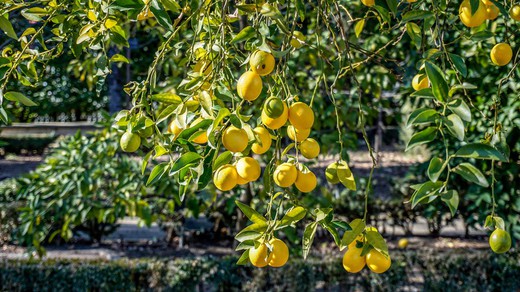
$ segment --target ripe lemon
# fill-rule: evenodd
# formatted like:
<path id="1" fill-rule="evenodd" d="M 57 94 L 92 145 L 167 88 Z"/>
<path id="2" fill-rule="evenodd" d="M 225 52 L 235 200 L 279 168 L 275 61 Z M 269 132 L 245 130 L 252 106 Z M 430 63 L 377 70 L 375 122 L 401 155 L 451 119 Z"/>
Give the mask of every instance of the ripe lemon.
<path id="1" fill-rule="evenodd" d="M 251 149 L 253 153 L 258 154 L 262 154 L 268 151 L 271 146 L 272 140 L 270 134 L 266 128 L 258 126 L 260 127 L 256 127 L 253 131 L 256 136 L 258 140 L 257 141 L 259 142 L 254 142 L 252 145 Z"/>
<path id="2" fill-rule="evenodd" d="M 179 127 L 175 121 L 176 120 L 172 120 L 168 126 L 167 132 L 173 134 L 174 134 L 175 137 L 181 133 L 183 129 Z"/>
<path id="3" fill-rule="evenodd" d="M 310 129 L 314 122 L 314 114 L 311 108 L 306 104 L 302 102 L 296 102 L 290 106 L 288 115 L 290 123 L 297 129 Z"/>
<path id="4" fill-rule="evenodd" d="M 284 101 L 284 110 L 282 114 L 277 118 L 273 119 L 268 117 L 264 110 L 262 110 L 261 119 L 262 123 L 268 128 L 274 130 L 276 130 L 283 126 L 287 122 L 288 116 L 288 109 L 286 104 Z"/>
<path id="5" fill-rule="evenodd" d="M 249 250 L 249 257 L 250 261 L 253 266 L 261 268 L 267 266 L 268 262 L 267 255 L 268 249 L 265 243 L 261 243 L 258 247 L 251 247 Z"/>
<path id="6" fill-rule="evenodd" d="M 263 109 L 268 117 L 274 119 L 279 117 L 283 114 L 284 108 L 284 103 L 280 98 L 273 96 L 270 97 L 270 98 L 265 101 Z"/>
<path id="7" fill-rule="evenodd" d="M 375 4 L 375 0 L 361 0 L 362 4 L 364 4 L 366 6 L 370 7 L 374 5 Z"/>
<path id="8" fill-rule="evenodd" d="M 402 249 L 405 249 L 408 245 L 409 243 L 407 239 L 405 238 L 403 238 L 399 240 L 398 243 L 398 247 Z"/>
<path id="9" fill-rule="evenodd" d="M 359 234 L 354 241 L 353 241 L 348 245 L 348 249 L 349 248 L 357 247 L 357 243 L 359 242 L 364 243 L 364 238 L 363 234 Z M 361 248 L 363 247 L 358 247 Z"/>
<path id="10" fill-rule="evenodd" d="M 493 63 L 498 66 L 502 66 L 506 65 L 511 61 L 513 53 L 511 48 L 509 44 L 505 43 L 500 43 L 495 45 L 491 51 L 490 56 Z"/>
<path id="11" fill-rule="evenodd" d="M 511 245 L 511 239 L 510 234 L 506 231 L 502 229 L 497 228 L 492 233 L 489 239 L 489 243 L 491 248 L 495 253 L 499 254 L 507 252 L 510 249 Z"/>
<path id="12" fill-rule="evenodd" d="M 275 65 L 275 60 L 273 55 L 267 52 L 259 50 L 257 50 L 251 55 L 249 63 L 253 72 L 257 73 L 258 75 L 263 76 L 270 74 L 273 70 Z"/>
<path id="13" fill-rule="evenodd" d="M 121 149 L 125 152 L 134 152 L 140 147 L 141 141 L 141 137 L 137 134 L 129 132 L 125 132 L 122 136 L 120 140 L 120 145 Z"/>
<path id="14" fill-rule="evenodd" d="M 302 47 L 306 39 L 305 35 L 299 31 L 293 31 L 292 37 L 290 41 L 290 45 L 295 48 L 298 49 Z"/>
<path id="15" fill-rule="evenodd" d="M 311 159 L 315 158 L 319 155 L 320 151 L 320 147 L 317 141 L 312 138 L 308 138 L 301 142 L 301 143 L 299 147 L 300 151 L 305 158 Z"/>
<path id="16" fill-rule="evenodd" d="M 510 12 L 509 13 L 511 18 L 517 21 L 520 21 L 520 5 L 514 5 L 510 10 Z"/>
<path id="17" fill-rule="evenodd" d="M 365 256 L 361 256 L 362 248 L 358 248 L 353 245 L 349 246 L 346 252 L 343 257 L 343 266 L 346 271 L 350 273 L 357 273 L 363 269 L 366 263 L 366 259 Z"/>
<path id="18" fill-rule="evenodd" d="M 153 18 L 154 16 L 153 12 L 147 7 L 145 9 L 140 12 L 137 16 L 137 20 L 140 21 L 141 21 L 145 20 L 149 18 Z"/>
<path id="19" fill-rule="evenodd" d="M 497 6 L 493 4 L 492 5 L 488 5 L 486 8 L 487 15 L 487 19 L 492 20 L 496 19 L 499 15 L 500 12 Z"/>
<path id="20" fill-rule="evenodd" d="M 382 273 L 386 271 L 390 268 L 391 264 L 391 260 L 390 257 L 386 257 L 381 253 L 375 249 L 372 249 L 367 253 L 366 258 L 366 263 L 369 268 L 372 272 L 379 273 L 377 274 Z"/>
<path id="21" fill-rule="evenodd" d="M 423 89 L 428 88 L 429 86 L 429 81 L 427 76 L 425 75 L 427 74 L 416 74 L 413 79 L 412 81 L 412 85 L 413 89 L 417 91 Z"/>
<path id="22" fill-rule="evenodd" d="M 269 266 L 274 267 L 281 267 L 287 263 L 289 256 L 289 250 L 287 246 L 282 240 L 275 238 L 274 238 L 269 241 L 269 243 L 272 247 L 272 252 L 269 254 L 268 261 Z"/>
<path id="23" fill-rule="evenodd" d="M 218 168 L 213 175 L 213 181 L 215 185 L 219 190 L 223 191 L 227 191 L 233 189 L 237 185 L 238 175 L 236 169 L 233 165 L 229 164 L 225 164 Z"/>
<path id="24" fill-rule="evenodd" d="M 260 165 L 258 161 L 251 157 L 244 157 L 239 160 L 236 164 L 236 169 L 239 176 L 247 181 L 252 182 L 250 181 L 255 181 L 259 178 L 261 173 L 261 169 Z"/>
<path id="25" fill-rule="evenodd" d="M 207 132 L 205 131 L 200 131 L 191 136 L 194 138 L 192 138 L 190 137 L 192 142 L 199 144 L 203 144 L 207 143 L 208 139 Z M 191 124 L 192 127 L 203 121 L 204 119 L 200 117 L 199 117 L 195 119 Z"/>
<path id="26" fill-rule="evenodd" d="M 287 128 L 287 134 L 288 136 L 291 140 L 300 142 L 306 139 L 310 134 L 311 129 L 304 129 L 300 130 L 296 129 L 293 125 L 289 125 Z"/>
<path id="27" fill-rule="evenodd" d="M 273 174 L 273 179 L 276 184 L 281 187 L 288 187 L 295 183 L 297 176 L 297 171 L 296 167 L 292 164 L 288 163 L 281 163 L 275 170 Z"/>
<path id="28" fill-rule="evenodd" d="M 226 149 L 232 152 L 240 152 L 244 151 L 247 147 L 248 143 L 248 137 L 246 131 L 238 128 L 234 126 L 230 126 L 222 133 L 222 143 Z"/>
<path id="29" fill-rule="evenodd" d="M 486 6 L 479 0 L 479 5 L 476 12 L 472 15 L 471 7 L 470 4 L 470 0 L 464 0 L 461 4 L 459 8 L 459 17 L 465 26 L 470 27 L 475 27 L 481 25 L 486 20 L 487 16 Z"/>
<path id="30" fill-rule="evenodd" d="M 337 162 L 333 162 L 335 163 L 332 163 L 327 167 L 325 172 L 327 181 L 332 184 L 336 184 L 340 182 L 337 172 L 338 166 L 340 166 L 341 165 Z"/>
<path id="31" fill-rule="evenodd" d="M 407 0 L 408 3 L 413 3 L 417 2 L 417 0 Z"/>
<path id="32" fill-rule="evenodd" d="M 246 180 L 239 175 L 237 177 L 237 185 L 244 185 L 250 182 Z"/>
<path id="33" fill-rule="evenodd" d="M 308 193 L 312 191 L 316 188 L 317 183 L 317 179 L 314 173 L 310 171 L 306 173 L 304 173 L 300 171 L 298 171 L 297 177 L 295 183 L 296 188 L 300 191 L 304 193 Z"/>
<path id="34" fill-rule="evenodd" d="M 193 68 L 194 71 L 202 74 L 207 76 L 208 75 L 212 72 L 212 65 L 211 61 L 207 60 L 201 60 L 197 62 Z"/>
<path id="35" fill-rule="evenodd" d="M 253 101 L 257 99 L 260 94 L 262 90 L 262 81 L 260 77 L 257 73 L 251 71 L 247 71 L 241 75 L 238 81 L 237 86 L 237 92 L 240 97 L 245 100 L 249 101 Z"/>
<path id="36" fill-rule="evenodd" d="M 488 0 L 482 0 L 482 3 L 486 5 L 487 6 L 494 5 L 492 1 Z"/>

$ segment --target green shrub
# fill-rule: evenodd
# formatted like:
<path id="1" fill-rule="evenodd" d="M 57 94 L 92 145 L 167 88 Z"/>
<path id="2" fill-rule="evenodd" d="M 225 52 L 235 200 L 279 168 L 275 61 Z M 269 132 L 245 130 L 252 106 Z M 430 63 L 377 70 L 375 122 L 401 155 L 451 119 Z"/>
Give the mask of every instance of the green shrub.
<path id="1" fill-rule="evenodd" d="M 4 148 L 3 149 L 5 153 L 22 154 L 23 152 L 31 154 L 42 154 L 49 144 L 56 140 L 56 138 L 53 134 L 52 136 L 40 137 L 4 137 L 0 139 L 0 148 Z"/>

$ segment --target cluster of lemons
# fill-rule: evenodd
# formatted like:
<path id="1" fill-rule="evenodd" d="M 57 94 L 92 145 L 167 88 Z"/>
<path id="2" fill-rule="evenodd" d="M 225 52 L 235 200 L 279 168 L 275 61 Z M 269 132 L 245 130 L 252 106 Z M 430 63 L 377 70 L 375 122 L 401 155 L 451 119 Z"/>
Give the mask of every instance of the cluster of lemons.
<path id="1" fill-rule="evenodd" d="M 366 255 L 362 255 L 363 249 L 366 239 L 365 235 L 361 234 L 352 242 L 348 245 L 346 253 L 344 254 L 342 263 L 345 270 L 350 273 L 359 273 L 366 265 L 372 272 L 379 273 L 384 273 L 390 268 L 391 264 L 391 259 L 389 255 L 387 256 L 382 253 L 374 248 L 370 249 Z M 378 231 L 373 227 L 368 227 L 367 231 Z"/>
<path id="2" fill-rule="evenodd" d="M 289 250 L 286 244 L 282 240 L 273 237 L 271 240 L 262 242 L 256 247 L 251 247 L 249 250 L 249 258 L 252 265 L 260 268 L 264 267 L 268 265 L 272 267 L 281 267 L 287 263 L 289 256 Z"/>
<path id="3" fill-rule="evenodd" d="M 310 159 L 316 158 L 320 152 L 320 147 L 317 141 L 308 137 L 314 122 L 314 114 L 312 109 L 303 102 L 295 101 L 288 107 L 287 102 L 276 96 L 271 96 L 264 102 L 261 115 L 262 124 L 253 129 L 254 140 L 250 141 L 245 130 L 232 125 L 228 126 L 222 133 L 222 145 L 229 151 L 236 154 L 245 151 L 251 141 L 251 151 L 255 154 L 262 155 L 270 149 L 272 142 L 272 137 L 269 130 L 279 130 L 289 122 L 286 131 L 287 136 L 295 142 L 297 148 L 304 157 Z M 275 59 L 272 54 L 258 49 L 249 58 L 250 69 L 241 75 L 237 83 L 237 92 L 240 98 L 246 101 L 253 102 L 259 97 L 263 89 L 262 76 L 268 75 L 273 71 L 275 64 Z M 220 191 L 232 190 L 235 186 L 258 180 L 261 174 L 260 162 L 251 157 L 242 157 L 234 164 L 224 164 L 213 173 L 213 182 Z M 277 166 L 273 174 L 273 180 L 279 187 L 286 188 L 294 185 L 302 192 L 311 192 L 317 185 L 316 175 L 300 163 L 286 162 Z"/>

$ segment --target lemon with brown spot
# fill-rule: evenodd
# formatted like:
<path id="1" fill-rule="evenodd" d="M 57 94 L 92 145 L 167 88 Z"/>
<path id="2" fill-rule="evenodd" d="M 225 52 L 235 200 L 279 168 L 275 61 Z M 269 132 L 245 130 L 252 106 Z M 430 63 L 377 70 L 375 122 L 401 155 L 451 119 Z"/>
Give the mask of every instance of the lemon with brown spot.
<path id="1" fill-rule="evenodd" d="M 275 183 L 276 184 L 281 187 L 284 188 L 288 187 L 294 184 L 297 178 L 298 173 L 296 168 L 293 164 L 289 163 L 282 163 L 276 168 L 273 174 L 273 179 Z"/>
<path id="2" fill-rule="evenodd" d="M 213 177 L 213 181 L 218 190 L 224 191 L 228 191 L 232 189 L 237 185 L 238 175 L 235 166 L 229 164 L 225 164 L 220 167 L 214 172 Z"/>
<path id="3" fill-rule="evenodd" d="M 248 139 L 247 132 L 243 129 L 238 128 L 232 125 L 223 132 L 222 137 L 222 142 L 225 148 L 230 151 L 235 153 L 244 151 L 247 147 L 248 143 Z"/>
<path id="4" fill-rule="evenodd" d="M 251 68 L 253 72 L 257 73 L 258 75 L 263 76 L 270 74 L 273 70 L 275 65 L 275 60 L 274 56 L 270 53 L 260 50 L 256 50 L 251 56 L 249 62 Z"/>

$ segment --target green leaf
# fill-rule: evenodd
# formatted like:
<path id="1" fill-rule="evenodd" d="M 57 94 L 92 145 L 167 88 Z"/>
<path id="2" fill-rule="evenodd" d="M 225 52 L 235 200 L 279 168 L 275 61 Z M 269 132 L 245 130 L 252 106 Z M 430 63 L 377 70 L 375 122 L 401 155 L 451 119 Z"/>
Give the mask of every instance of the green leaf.
<path id="1" fill-rule="evenodd" d="M 425 65 L 426 72 L 429 80 L 432 85 L 432 91 L 434 95 L 439 101 L 443 102 L 448 98 L 449 88 L 441 69 L 435 65 L 429 62 L 426 62 Z"/>
<path id="2" fill-rule="evenodd" d="M 37 22 L 42 21 L 42 17 L 45 17 L 49 13 L 46 9 L 39 7 L 33 7 L 31 8 L 22 10 L 21 15 L 28 20 Z"/>
<path id="3" fill-rule="evenodd" d="M 285 227 L 289 226 L 299 221 L 305 217 L 306 213 L 306 209 L 300 206 L 294 206 L 286 212 L 286 213 L 281 220 L 279 225 L 278 225 L 277 229 L 281 229 Z"/>
<path id="4" fill-rule="evenodd" d="M 152 184 L 159 180 L 168 170 L 170 165 L 168 162 L 162 162 L 164 163 L 157 164 L 152 170 L 146 184 L 147 186 Z"/>
<path id="5" fill-rule="evenodd" d="M 434 98 L 435 98 L 434 94 L 433 93 L 432 88 L 426 88 L 419 90 L 412 93 L 411 96 L 417 97 Z"/>
<path id="6" fill-rule="evenodd" d="M 431 123 L 435 122 L 439 115 L 437 111 L 433 109 L 425 108 L 421 108 L 412 112 L 409 117 L 407 123 L 408 128 L 412 125 L 417 125 L 422 124 Z"/>
<path id="7" fill-rule="evenodd" d="M 236 204 L 244 214 L 245 215 L 253 222 L 256 223 L 265 223 L 267 220 L 260 214 L 256 211 L 250 207 L 244 204 L 237 200 L 235 202 Z"/>
<path id="8" fill-rule="evenodd" d="M 411 201 L 412 203 L 412 208 L 415 208 L 416 205 L 425 199 L 430 197 L 431 196 L 436 195 L 439 193 L 437 192 L 443 185 L 443 183 L 438 181 L 439 182 L 434 182 L 428 181 L 420 186 L 412 195 Z"/>
<path id="9" fill-rule="evenodd" d="M 181 12 L 182 8 L 176 1 L 172 0 L 160 0 L 161 4 L 166 8 L 174 13 L 178 13 Z"/>
<path id="10" fill-rule="evenodd" d="M 430 161 L 430 163 L 427 172 L 428 176 L 432 182 L 436 182 L 446 166 L 446 162 L 445 164 L 442 159 L 438 157 L 433 157 Z"/>
<path id="11" fill-rule="evenodd" d="M 479 5 L 481 5 L 481 0 L 470 0 L 471 13 L 472 17 L 476 12 L 478 9 Z"/>
<path id="12" fill-rule="evenodd" d="M 386 0 L 387 5 L 390 10 L 395 16 L 397 13 L 397 8 L 398 4 L 397 0 Z"/>
<path id="13" fill-rule="evenodd" d="M 467 76 L 467 67 L 464 60 L 461 56 L 455 54 L 449 53 L 449 57 L 457 70 L 461 74 L 465 77 Z"/>
<path id="14" fill-rule="evenodd" d="M 121 62 L 129 64 L 130 63 L 128 59 L 124 56 L 120 54 L 115 54 L 110 58 L 110 62 Z"/>
<path id="15" fill-rule="evenodd" d="M 151 0 L 150 3 L 150 9 L 153 13 L 158 23 L 163 27 L 168 30 L 172 30 L 173 26 L 172 22 L 167 12 L 157 0 Z"/>
<path id="16" fill-rule="evenodd" d="M 225 151 L 219 155 L 213 164 L 213 169 L 217 169 L 222 166 L 229 163 L 233 157 L 233 154 L 229 151 Z"/>
<path id="17" fill-rule="evenodd" d="M 296 0 L 296 8 L 300 17 L 300 21 L 304 22 L 305 16 L 306 13 L 304 0 Z"/>
<path id="18" fill-rule="evenodd" d="M 314 238 L 317 228 L 318 223 L 317 222 L 313 222 L 309 224 L 305 228 L 302 240 L 302 250 L 304 259 L 306 259 L 310 251 Z"/>
<path id="19" fill-rule="evenodd" d="M 16 40 L 18 39 L 17 35 L 12 25 L 8 19 L 8 14 L 6 13 L 0 16 L 0 29 L 5 32 L 6 35 Z"/>
<path id="20" fill-rule="evenodd" d="M 416 133 L 411 137 L 409 142 L 408 143 L 405 151 L 407 151 L 412 148 L 419 145 L 428 143 L 432 141 L 436 138 L 437 134 L 437 128 L 435 127 L 428 127 L 426 129 Z"/>
<path id="21" fill-rule="evenodd" d="M 316 218 L 316 222 L 320 222 L 325 220 L 333 210 L 332 208 L 317 208 L 315 211 Z"/>
<path id="22" fill-rule="evenodd" d="M 5 93 L 4 96 L 5 99 L 15 102 L 19 102 L 26 106 L 37 106 L 37 103 L 34 102 L 30 99 L 26 97 L 26 96 L 19 92 L 10 91 Z"/>
<path id="23" fill-rule="evenodd" d="M 441 194 L 441 200 L 446 203 L 450 210 L 452 217 L 454 216 L 458 208 L 459 202 L 459 196 L 457 191 L 453 190 L 448 191 Z"/>
<path id="24" fill-rule="evenodd" d="M 456 167 L 452 169 L 452 171 L 460 175 L 465 179 L 470 182 L 475 183 L 479 185 L 484 187 L 488 187 L 489 185 L 488 181 L 487 180 L 483 174 L 476 167 L 469 163 L 461 163 Z"/>
<path id="25" fill-rule="evenodd" d="M 355 191 L 357 190 L 355 179 L 352 172 L 349 167 L 347 163 L 345 161 L 341 161 L 337 166 L 337 174 L 338 178 L 343 185 L 349 189 Z"/>
<path id="26" fill-rule="evenodd" d="M 472 158 L 480 159 L 497 160 L 504 162 L 509 162 L 502 153 L 493 147 L 487 144 L 479 143 L 470 143 L 472 144 L 467 144 L 462 147 L 453 155 L 457 157 Z"/>
<path id="27" fill-rule="evenodd" d="M 433 14 L 431 11 L 419 10 L 413 10 L 408 12 L 403 15 L 402 20 L 403 22 L 407 22 L 417 20 L 421 20 L 433 16 Z"/>
<path id="28" fill-rule="evenodd" d="M 346 230 L 343 236 L 341 243 L 342 244 L 340 248 L 341 249 L 347 246 L 354 241 L 359 234 L 364 230 L 366 226 L 364 221 L 361 219 L 355 219 L 349 224 L 352 230 Z"/>
<path id="29" fill-rule="evenodd" d="M 249 249 L 245 250 L 237 261 L 236 264 L 239 265 L 245 265 L 249 263 Z"/>
<path id="30" fill-rule="evenodd" d="M 468 105 L 461 99 L 456 99 L 454 100 L 449 102 L 447 106 L 452 112 L 456 114 L 463 120 L 467 122 L 470 122 L 472 117 L 471 116 L 471 111 Z"/>
<path id="31" fill-rule="evenodd" d="M 385 240 L 379 232 L 375 231 L 367 231 L 366 233 L 366 237 L 368 244 L 372 245 L 375 249 L 382 253 L 387 254 L 388 254 L 388 247 Z"/>
<path id="32" fill-rule="evenodd" d="M 364 27 L 365 21 L 364 17 L 363 19 L 359 20 L 355 25 L 355 34 L 358 39 L 361 33 Z"/>
<path id="33" fill-rule="evenodd" d="M 150 150 L 144 157 L 142 163 L 141 169 L 141 173 L 143 176 L 145 172 L 150 158 L 154 151 L 155 150 Z"/>
<path id="34" fill-rule="evenodd" d="M 452 97 L 458 90 L 463 89 L 468 89 L 470 90 L 477 89 L 477 86 L 474 85 L 469 83 L 464 82 L 463 84 L 457 84 L 452 87 L 449 92 L 449 96 Z"/>
<path id="35" fill-rule="evenodd" d="M 450 114 L 445 121 L 445 124 L 449 132 L 460 141 L 464 141 L 465 133 L 464 124 L 462 120 L 459 116 L 455 114 Z"/>
<path id="36" fill-rule="evenodd" d="M 256 34 L 256 32 L 254 28 L 250 26 L 247 26 L 238 33 L 231 41 L 231 43 L 238 43 L 249 39 L 255 36 Z"/>
<path id="37" fill-rule="evenodd" d="M 174 162 L 174 163 L 170 171 L 172 175 L 176 173 L 182 169 L 199 160 L 203 158 L 201 155 L 195 152 L 188 152 L 183 154 Z"/>
<path id="38" fill-rule="evenodd" d="M 341 245 L 341 240 L 337 231 L 335 227 L 331 222 L 323 221 L 319 223 L 322 227 L 329 231 L 329 232 L 332 236 L 334 240 L 336 245 L 339 246 Z"/>

